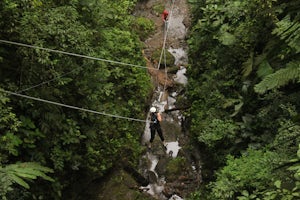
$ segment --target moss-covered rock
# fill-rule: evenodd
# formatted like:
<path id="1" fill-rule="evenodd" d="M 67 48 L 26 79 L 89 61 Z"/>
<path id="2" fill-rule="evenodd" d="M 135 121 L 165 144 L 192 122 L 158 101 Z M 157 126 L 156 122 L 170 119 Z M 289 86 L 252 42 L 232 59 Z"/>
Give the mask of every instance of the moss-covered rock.
<path id="1" fill-rule="evenodd" d="M 131 199 L 140 200 L 153 200 L 152 196 L 144 192 L 140 191 L 139 187 L 140 187 L 132 176 L 125 171 L 123 170 L 119 170 L 113 172 L 100 183 L 95 182 L 95 183 L 88 188 L 88 191 L 85 191 L 85 195 L 84 196 L 90 200 L 133 200 Z"/>
<path id="2" fill-rule="evenodd" d="M 166 167 L 166 176 L 168 180 L 168 181 L 172 181 L 177 180 L 179 175 L 182 174 L 182 171 L 186 170 L 187 163 L 185 158 L 183 157 L 177 157 L 169 161 Z"/>
<path id="3" fill-rule="evenodd" d="M 165 51 L 166 57 L 166 65 L 167 67 L 174 66 L 175 60 L 174 56 L 169 52 L 167 50 Z M 160 59 L 162 49 L 156 49 L 153 53 L 151 59 L 157 62 L 158 63 Z M 162 55 L 162 59 L 160 65 L 160 67 L 164 68 L 165 64 L 164 59 L 164 55 Z"/>

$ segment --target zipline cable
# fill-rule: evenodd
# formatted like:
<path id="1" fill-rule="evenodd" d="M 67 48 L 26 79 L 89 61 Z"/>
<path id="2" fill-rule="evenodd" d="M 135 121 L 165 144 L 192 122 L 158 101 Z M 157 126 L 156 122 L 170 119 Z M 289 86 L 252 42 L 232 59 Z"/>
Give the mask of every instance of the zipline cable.
<path id="1" fill-rule="evenodd" d="M 74 72 L 75 71 L 79 69 L 80 68 L 75 68 L 77 69 L 74 69 L 68 72 L 58 76 L 47 81 L 42 82 L 38 84 L 27 88 L 16 92 L 17 93 L 22 93 L 29 90 L 40 86 L 48 83 L 53 81 L 57 79 L 59 79 L 64 76 L 66 76 L 66 75 Z"/>
<path id="2" fill-rule="evenodd" d="M 87 112 L 93 113 L 94 114 L 103 115 L 109 117 L 124 119 L 131 120 L 131 121 L 144 122 L 144 123 L 148 121 L 147 120 L 143 120 L 134 118 L 126 117 L 118 115 L 109 114 L 104 112 L 100 112 L 88 109 L 78 107 L 70 105 L 60 103 L 47 100 L 30 96 L 26 95 L 24 95 L 9 91 L 1 89 L 0 88 L 0 92 L 7 93 L 7 94 L 16 96 L 33 100 L 46 103 L 68 108 L 82 111 Z"/>
<path id="3" fill-rule="evenodd" d="M 84 58 L 100 61 L 116 64 L 128 66 L 140 68 L 143 68 L 148 69 L 146 66 L 136 65 L 122 62 L 105 59 L 89 56 L 84 55 L 80 54 L 73 53 L 57 50 L 47 48 L 31 45 L 26 44 L 22 43 L 5 40 L 1 40 L 0 38 L 0 43 L 4 43 L 9 44 L 20 46 L 37 49 L 44 50 L 46 51 L 58 53 L 72 56 Z"/>

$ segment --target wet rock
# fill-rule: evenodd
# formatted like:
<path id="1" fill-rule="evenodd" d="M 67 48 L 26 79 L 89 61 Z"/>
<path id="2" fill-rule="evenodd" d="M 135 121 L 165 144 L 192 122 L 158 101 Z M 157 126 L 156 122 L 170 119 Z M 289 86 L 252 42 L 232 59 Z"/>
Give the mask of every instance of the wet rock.
<path id="1" fill-rule="evenodd" d="M 161 124 L 161 126 L 164 132 L 164 136 L 166 141 L 176 141 L 179 134 L 180 135 L 181 133 L 181 128 L 179 124 L 175 124 L 171 122 L 166 121 L 162 121 Z"/>
<path id="2" fill-rule="evenodd" d="M 191 21 L 189 17 L 185 17 L 183 20 L 183 23 L 185 27 L 190 27 L 191 23 Z"/>
<path id="3" fill-rule="evenodd" d="M 164 190 L 162 192 L 164 196 L 168 198 L 168 199 L 172 197 L 174 193 L 174 191 L 171 187 L 167 186 L 165 186 Z"/>
<path id="4" fill-rule="evenodd" d="M 167 157 L 163 157 L 165 158 L 161 158 L 157 164 L 156 168 L 155 169 L 155 170 L 158 174 L 160 176 L 164 174 L 165 174 L 166 170 L 166 166 L 169 160 Z"/>
<path id="5" fill-rule="evenodd" d="M 87 200 L 85 199 L 94 200 L 109 200 L 107 199 L 114 200 L 130 200 L 135 199 L 152 200 L 154 199 L 149 194 L 141 192 L 139 185 L 132 176 L 123 170 L 117 170 L 111 172 L 105 179 L 100 182 L 96 182 L 90 185 L 80 196 L 76 197 L 76 199 L 81 200 Z"/>
<path id="6" fill-rule="evenodd" d="M 180 183 L 167 183 L 165 186 L 164 191 L 163 189 L 163 193 L 167 198 L 171 198 L 174 195 L 182 196 L 181 191 L 180 193 L 181 188 Z"/>
<path id="7" fill-rule="evenodd" d="M 134 178 L 137 183 L 143 186 L 147 186 L 149 183 L 149 181 L 144 177 L 136 170 L 131 166 L 129 165 L 127 165 L 123 167 L 126 172 L 132 176 L 132 178 Z"/>
<path id="8" fill-rule="evenodd" d="M 153 183 L 157 183 L 158 182 L 157 178 L 157 174 L 156 176 L 155 172 L 149 170 L 148 173 L 149 182 L 153 184 Z"/>

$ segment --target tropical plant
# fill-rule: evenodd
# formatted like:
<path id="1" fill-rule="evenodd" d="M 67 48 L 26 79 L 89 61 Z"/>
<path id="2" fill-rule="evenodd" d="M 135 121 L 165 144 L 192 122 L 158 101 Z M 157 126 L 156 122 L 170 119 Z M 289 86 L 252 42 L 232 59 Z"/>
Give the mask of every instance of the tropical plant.
<path id="1" fill-rule="evenodd" d="M 212 191 L 211 196 L 217 199 L 235 199 L 240 192 L 244 190 L 252 191 L 257 190 L 261 190 L 269 187 L 270 181 L 276 176 L 272 172 L 276 165 L 280 161 L 280 157 L 275 153 L 269 151 L 253 150 L 249 149 L 248 151 L 243 154 L 240 158 L 235 158 L 228 155 L 227 164 L 223 169 L 218 172 L 216 181 L 210 184 Z"/>
<path id="2" fill-rule="evenodd" d="M 55 181 L 45 173 L 53 173 L 53 170 L 49 168 L 41 166 L 40 164 L 32 162 L 26 162 L 24 163 L 11 164 L 4 166 L 0 166 L 0 194 L 2 198 L 3 199 L 7 199 L 6 197 L 7 193 L 13 191 L 13 189 L 12 185 L 16 183 L 25 188 L 29 190 L 30 186 L 28 182 L 36 179 L 39 177 L 45 180 L 50 181 Z"/>
<path id="3" fill-rule="evenodd" d="M 272 173 L 273 166 L 279 166 L 281 161 L 291 159 L 296 150 L 296 145 L 299 139 L 299 72 L 299 1 L 275 1 L 271 0 L 263 1 L 259 0 L 251 1 L 232 0 L 228 1 L 216 0 L 209 0 L 205 1 L 193 1 L 193 26 L 189 41 L 189 61 L 192 67 L 188 69 L 189 82 L 188 87 L 188 99 L 191 104 L 191 108 L 187 115 L 190 119 L 190 133 L 203 154 L 204 171 L 210 170 L 212 175 L 204 180 L 209 187 L 203 186 L 200 191 L 195 192 L 195 199 L 235 199 L 240 195 L 248 199 L 262 198 L 261 192 L 273 191 L 276 178 L 282 182 L 276 182 L 277 189 L 282 188 L 287 189 L 283 186 L 291 180 L 290 173 L 281 168 Z M 259 168 L 263 167 L 271 171 L 265 172 Z M 291 195 L 292 189 L 285 193 Z M 245 164 L 246 171 L 241 168 Z M 283 195 L 277 196 L 284 199 Z"/>
<path id="4" fill-rule="evenodd" d="M 144 119 L 145 102 L 149 96 L 151 84 L 146 68 L 128 66 L 116 63 L 130 63 L 137 66 L 146 66 L 142 53 L 142 46 L 137 33 L 131 29 L 135 19 L 131 14 L 135 4 L 136 0 L 109 1 L 105 0 L 97 1 L 93 0 L 83 1 L 72 0 L 60 1 L 45 1 L 41 0 L 23 1 L 6 1 L 0 2 L 0 35 L 2 39 L 33 45 L 38 48 L 19 47 L 15 45 L 1 44 L 0 73 L 0 83 L 2 88 L 35 97 L 104 113 L 109 116 L 99 115 L 44 103 L 14 96 L 10 96 L 10 102 L 1 96 L 0 99 L 7 102 L 1 104 L 0 119 L 0 129 L 3 133 L 0 138 L 4 145 L 0 147 L 0 163 L 12 163 L 17 160 L 21 162 L 38 162 L 42 165 L 53 169 L 53 178 L 55 182 L 37 185 L 31 184 L 31 194 L 25 194 L 21 191 L 14 191 L 14 198 L 71 199 L 70 192 L 64 192 L 65 188 L 77 183 L 79 179 L 88 177 L 103 176 L 111 168 L 119 165 L 122 158 L 132 164 L 137 165 L 137 158 L 140 152 L 139 136 L 138 132 L 144 128 L 142 123 L 112 117 L 117 116 Z M 72 53 L 84 56 L 72 56 L 61 53 L 40 49 L 40 47 Z M 101 58 L 105 60 L 118 62 L 107 62 L 86 57 Z"/>

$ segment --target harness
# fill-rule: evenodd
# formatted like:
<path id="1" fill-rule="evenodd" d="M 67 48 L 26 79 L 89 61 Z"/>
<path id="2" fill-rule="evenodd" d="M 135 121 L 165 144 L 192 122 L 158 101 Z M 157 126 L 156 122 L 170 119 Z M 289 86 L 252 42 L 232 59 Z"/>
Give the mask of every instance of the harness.
<path id="1" fill-rule="evenodd" d="M 157 113 L 151 113 L 151 117 L 150 128 L 158 128 L 160 124 L 159 123 L 157 116 Z"/>

